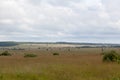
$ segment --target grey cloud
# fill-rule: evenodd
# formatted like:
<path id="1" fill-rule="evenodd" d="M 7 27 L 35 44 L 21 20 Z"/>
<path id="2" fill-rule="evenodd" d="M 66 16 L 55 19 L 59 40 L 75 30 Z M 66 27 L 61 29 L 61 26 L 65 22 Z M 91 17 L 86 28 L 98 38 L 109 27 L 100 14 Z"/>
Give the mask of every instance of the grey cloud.
<path id="1" fill-rule="evenodd" d="M 120 15 L 119 4 L 118 6 L 119 1 L 117 0 L 115 1 L 109 0 L 67 0 L 63 1 L 59 0 L 10 0 L 1 0 L 0 3 L 0 32 L 1 40 L 9 40 L 26 41 L 30 41 L 28 40 L 35 41 L 80 41 L 78 42 L 91 41 L 99 42 L 106 41 L 110 42 L 113 40 L 112 39 L 117 42 L 118 42 L 117 36 L 118 37 L 119 37 L 120 31 L 120 27 L 119 29 L 120 24 L 120 20 L 119 19 Z"/>

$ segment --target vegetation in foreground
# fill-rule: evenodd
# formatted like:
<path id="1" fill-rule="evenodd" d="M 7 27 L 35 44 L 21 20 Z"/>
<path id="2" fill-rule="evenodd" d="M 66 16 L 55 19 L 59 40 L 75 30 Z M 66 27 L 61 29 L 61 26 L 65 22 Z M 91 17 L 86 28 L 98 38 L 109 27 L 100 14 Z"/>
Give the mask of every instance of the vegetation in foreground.
<path id="1" fill-rule="evenodd" d="M 1 53 L 0 56 L 11 56 L 12 54 L 7 51 L 5 51 Z"/>
<path id="2" fill-rule="evenodd" d="M 59 55 L 59 53 L 53 53 L 53 55 Z"/>
<path id="3" fill-rule="evenodd" d="M 24 57 L 37 57 L 37 55 L 36 54 L 32 54 L 28 53 L 30 54 L 24 54 Z"/>
<path id="4" fill-rule="evenodd" d="M 118 62 L 119 64 L 120 60 L 120 53 L 119 55 L 116 51 L 112 50 L 111 51 L 103 53 L 103 61 L 106 62 Z"/>
<path id="5" fill-rule="evenodd" d="M 88 54 L 81 54 L 81 52 L 84 53 L 83 49 L 81 50 L 76 52 L 72 51 L 66 52 L 68 51 L 61 52 L 60 51 L 61 55 L 54 57 L 52 53 L 50 52 L 52 54 L 45 54 L 50 51 L 44 51 L 43 52 L 31 50 L 31 51 L 27 53 L 38 53 L 36 58 L 25 58 L 23 57 L 24 55 L 21 50 L 21 53 L 21 54 L 16 53 L 20 51 L 12 52 L 11 50 L 10 53 L 14 53 L 16 55 L 6 57 L 2 56 L 0 56 L 0 80 L 120 80 L 120 64 L 114 63 L 113 62 L 105 63 L 102 60 L 103 56 L 100 55 L 100 51 L 98 52 L 95 48 L 95 50 L 88 49 Z M 95 51 L 99 53 L 99 54 L 93 53 Z M 24 53 L 26 53 L 25 51 Z"/>

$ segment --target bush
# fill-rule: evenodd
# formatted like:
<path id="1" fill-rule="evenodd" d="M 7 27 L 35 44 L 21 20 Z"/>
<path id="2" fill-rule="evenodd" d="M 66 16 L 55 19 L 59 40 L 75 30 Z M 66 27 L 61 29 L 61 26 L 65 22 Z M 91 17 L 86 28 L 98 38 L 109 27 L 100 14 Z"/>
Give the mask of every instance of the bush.
<path id="1" fill-rule="evenodd" d="M 53 55 L 59 55 L 59 53 L 53 53 Z"/>
<path id="2" fill-rule="evenodd" d="M 35 54 L 25 54 L 24 57 L 37 57 L 37 55 Z"/>
<path id="3" fill-rule="evenodd" d="M 112 62 L 118 62 L 120 60 L 120 56 L 117 52 L 116 54 L 116 51 L 113 51 L 112 49 L 112 51 L 104 53 L 103 54 L 103 61 Z"/>
<path id="4" fill-rule="evenodd" d="M 11 56 L 11 55 L 8 51 L 4 51 L 4 52 L 0 54 L 0 56 Z"/>

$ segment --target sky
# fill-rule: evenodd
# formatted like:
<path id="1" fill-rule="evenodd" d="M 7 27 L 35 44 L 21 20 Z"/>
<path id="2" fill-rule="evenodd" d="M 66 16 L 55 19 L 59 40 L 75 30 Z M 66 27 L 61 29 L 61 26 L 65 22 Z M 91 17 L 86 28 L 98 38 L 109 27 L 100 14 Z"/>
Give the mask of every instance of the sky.
<path id="1" fill-rule="evenodd" d="M 33 42 L 31 41 L 40 42 L 56 42 L 60 41 L 71 42 L 82 42 L 103 43 L 120 43 L 120 0 L 0 0 L 0 41 L 26 41 Z"/>

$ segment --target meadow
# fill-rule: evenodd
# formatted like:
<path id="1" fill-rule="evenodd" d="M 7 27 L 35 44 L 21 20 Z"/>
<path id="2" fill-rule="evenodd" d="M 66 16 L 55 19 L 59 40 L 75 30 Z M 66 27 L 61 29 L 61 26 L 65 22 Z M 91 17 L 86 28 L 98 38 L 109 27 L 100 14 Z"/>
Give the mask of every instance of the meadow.
<path id="1" fill-rule="evenodd" d="M 102 61 L 101 48 L 61 48 L 47 48 L 43 47 L 45 48 L 38 48 L 34 49 L 30 48 L 23 50 L 7 50 L 13 55 L 11 56 L 0 56 L 0 80 L 120 80 L 120 64 L 111 62 L 104 62 Z M 24 57 L 24 54 L 28 54 L 26 53 L 30 53 L 38 55 L 35 57 Z M 105 51 L 114 50 L 115 50 L 120 53 L 120 49 L 118 48 L 106 48 Z M 0 52 L 1 54 L 4 50 L 5 52 L 5 49 L 1 49 Z M 55 52 L 60 54 L 58 55 L 53 55 Z"/>

